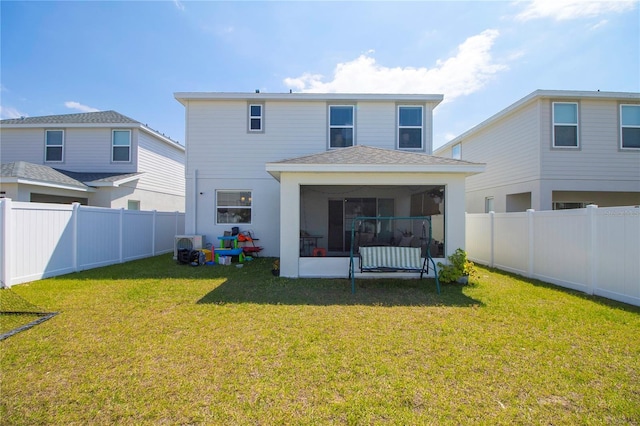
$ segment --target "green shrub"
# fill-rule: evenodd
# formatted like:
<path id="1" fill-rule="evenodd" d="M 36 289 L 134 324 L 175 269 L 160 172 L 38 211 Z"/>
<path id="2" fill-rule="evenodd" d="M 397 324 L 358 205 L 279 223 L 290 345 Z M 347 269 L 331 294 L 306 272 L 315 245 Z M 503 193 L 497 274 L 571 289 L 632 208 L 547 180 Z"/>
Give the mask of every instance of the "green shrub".
<path id="1" fill-rule="evenodd" d="M 468 260 L 466 252 L 459 247 L 452 255 L 448 256 L 448 264 L 444 264 L 438 261 L 439 272 L 438 275 L 440 282 L 447 283 L 455 282 L 462 277 L 467 277 L 468 282 L 471 283 L 475 281 L 478 277 L 478 273 L 474 263 Z"/>

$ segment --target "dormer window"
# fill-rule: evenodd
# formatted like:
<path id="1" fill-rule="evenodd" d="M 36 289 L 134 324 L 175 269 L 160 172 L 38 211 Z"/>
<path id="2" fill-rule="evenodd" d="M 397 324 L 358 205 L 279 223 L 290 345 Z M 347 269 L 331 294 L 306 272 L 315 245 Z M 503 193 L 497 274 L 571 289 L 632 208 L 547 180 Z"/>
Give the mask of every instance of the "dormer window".
<path id="1" fill-rule="evenodd" d="M 354 106 L 350 105 L 333 105 L 329 107 L 329 136 L 330 140 L 329 144 L 330 148 L 334 148 L 349 147 L 354 145 Z"/>
<path id="2" fill-rule="evenodd" d="M 398 106 L 398 149 L 423 149 L 423 106 Z"/>

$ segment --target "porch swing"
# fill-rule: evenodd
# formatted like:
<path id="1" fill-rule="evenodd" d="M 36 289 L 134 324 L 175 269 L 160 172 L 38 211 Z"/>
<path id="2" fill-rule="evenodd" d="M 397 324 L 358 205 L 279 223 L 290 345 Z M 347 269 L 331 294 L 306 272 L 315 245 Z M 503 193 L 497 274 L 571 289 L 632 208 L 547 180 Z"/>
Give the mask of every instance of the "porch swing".
<path id="1" fill-rule="evenodd" d="M 367 272 L 419 272 L 422 280 L 424 273 L 429 273 L 429 262 L 433 266 L 438 295 L 440 292 L 440 288 L 437 268 L 430 252 L 432 234 L 431 217 L 423 216 L 395 217 L 396 216 L 382 217 L 360 216 L 353 219 L 351 229 L 349 276 L 352 288 L 352 293 L 355 293 L 355 258 L 358 257 L 360 273 Z M 378 224 L 382 221 L 390 221 L 394 223 L 399 220 L 422 221 L 422 230 L 420 239 L 420 246 L 411 246 L 403 240 L 397 245 L 393 244 L 393 240 L 383 243 L 369 240 L 369 236 L 363 238 L 365 234 L 363 227 L 368 223 L 372 222 Z M 422 255 L 423 247 L 427 248 L 423 259 Z"/>

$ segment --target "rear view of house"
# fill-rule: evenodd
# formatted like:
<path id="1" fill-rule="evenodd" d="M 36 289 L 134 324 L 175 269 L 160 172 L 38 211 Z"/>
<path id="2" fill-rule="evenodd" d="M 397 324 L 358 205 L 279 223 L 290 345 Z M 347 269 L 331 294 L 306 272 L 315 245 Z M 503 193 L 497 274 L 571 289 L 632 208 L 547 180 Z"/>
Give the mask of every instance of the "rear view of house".
<path id="1" fill-rule="evenodd" d="M 178 143 L 139 122 L 114 111 L 96 112 L 0 120 L 0 156 L 2 160 L 2 173 L 0 179 L 2 195 L 15 201 L 61 203 L 77 202 L 88 205 L 102 207 L 168 211 L 184 211 L 184 170 L 185 148 Z"/>
<path id="2" fill-rule="evenodd" d="M 537 90 L 436 150 L 436 155 L 486 163 L 486 172 L 467 179 L 467 193 L 466 208 L 469 213 L 524 211 L 528 209 L 546 210 L 584 207 L 589 204 L 596 204 L 602 207 L 640 205 L 640 93 L 561 91 Z"/>
<path id="3" fill-rule="evenodd" d="M 352 225 L 355 217 L 430 216 L 433 224 L 434 257 L 443 257 L 464 246 L 464 189 L 466 176 L 481 172 L 484 165 L 432 156 L 432 110 L 442 101 L 442 95 L 256 93 L 197 93 L 175 93 L 186 109 L 186 230 L 188 234 L 204 235 L 209 243 L 218 244 L 217 237 L 234 227 L 253 231 L 266 255 L 280 257 L 280 275 L 285 276 L 346 276 L 348 267 Z M 372 220 L 362 225 L 369 237 L 385 244 L 397 244 L 405 233 L 420 238 L 420 224 L 405 224 L 406 229 L 397 229 L 389 222 Z"/>

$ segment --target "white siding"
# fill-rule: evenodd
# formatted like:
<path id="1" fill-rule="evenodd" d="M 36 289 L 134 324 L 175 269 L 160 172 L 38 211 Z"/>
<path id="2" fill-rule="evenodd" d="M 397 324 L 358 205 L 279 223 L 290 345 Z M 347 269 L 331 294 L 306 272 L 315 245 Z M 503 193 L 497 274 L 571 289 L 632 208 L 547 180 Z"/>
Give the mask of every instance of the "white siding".
<path id="1" fill-rule="evenodd" d="M 140 179 L 138 187 L 140 189 L 175 195 L 184 196 L 185 190 L 185 172 L 184 163 L 185 155 L 184 151 L 157 140 L 154 137 L 143 132 L 139 132 L 138 141 L 138 171 L 144 173 Z"/>
<path id="2" fill-rule="evenodd" d="M 467 179 L 467 191 L 472 191 L 500 186 L 506 183 L 515 184 L 530 181 L 539 177 L 540 167 L 538 144 L 539 140 L 538 108 L 536 103 L 532 103 L 524 108 L 513 113 L 462 141 L 461 150 L 462 160 L 482 163 L 486 163 L 486 168 L 484 173 L 472 176 Z"/>
<path id="3" fill-rule="evenodd" d="M 579 149 L 552 149 L 551 144 L 552 121 L 551 112 L 551 105 L 554 100 L 543 100 L 541 106 L 541 118 L 544 130 L 541 136 L 541 147 L 542 163 L 541 178 L 546 179 L 571 180 L 575 182 L 584 181 L 580 188 L 587 191 L 594 181 L 604 181 L 617 182 L 609 186 L 609 190 L 640 190 L 638 183 L 640 179 L 640 151 L 620 151 L 619 146 L 619 102 L 612 100 L 579 100 Z M 626 189 L 620 186 L 624 186 L 627 181 Z"/>
<path id="4" fill-rule="evenodd" d="M 3 163 L 8 163 L 20 161 L 24 161 L 36 164 L 44 164 L 44 129 L 6 129 L 0 128 L 0 161 Z"/>

